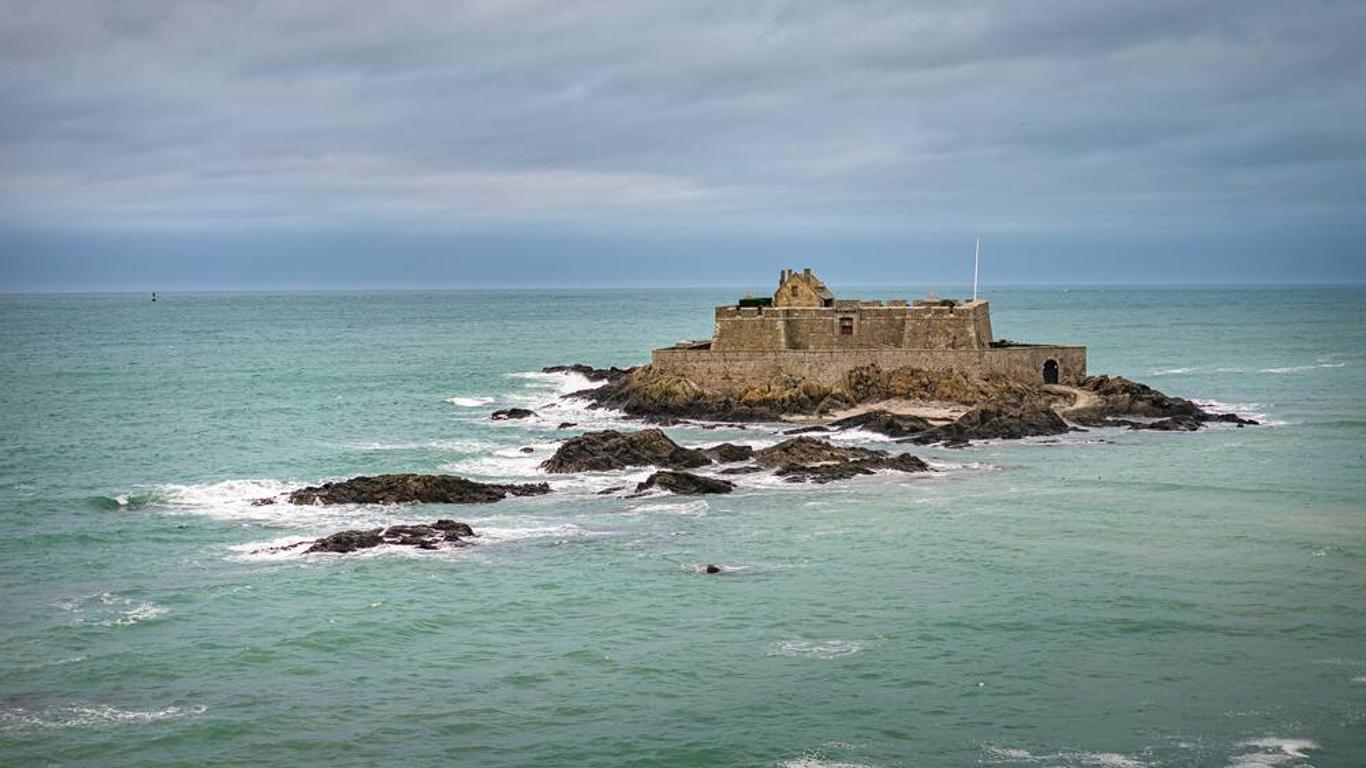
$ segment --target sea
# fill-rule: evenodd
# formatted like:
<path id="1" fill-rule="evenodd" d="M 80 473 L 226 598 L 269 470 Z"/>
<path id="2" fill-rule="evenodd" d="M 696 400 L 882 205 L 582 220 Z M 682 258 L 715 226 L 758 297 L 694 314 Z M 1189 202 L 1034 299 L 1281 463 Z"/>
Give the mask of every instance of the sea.
<path id="1" fill-rule="evenodd" d="M 822 768 L 945 766 L 1068 768 L 1366 766 L 1366 288 L 1238 287 L 1007 287 L 987 291 L 998 338 L 1089 345 L 1089 371 L 1123 375 L 1262 423 L 1176 434 L 1103 429 L 957 449 L 911 447 L 937 470 L 927 475 L 882 474 L 817 487 L 748 474 L 730 496 L 621 498 L 596 492 L 645 478 L 647 470 L 549 477 L 537 467 L 566 437 L 589 429 L 638 429 L 638 423 L 563 397 L 591 383 L 540 368 L 565 362 L 624 366 L 647 361 L 649 348 L 710 336 L 712 306 L 735 301 L 737 289 L 160 294 L 0 295 L 0 765 L 13 766 L 759 766 Z M 475 506 L 251 506 L 250 500 L 325 481 L 386 472 L 452 473 L 481 481 L 549 481 L 553 494 Z M 469 522 L 480 535 L 476 546 L 436 553 L 392 546 L 343 556 L 270 548 L 342 530 L 447 517 Z M 739 428 L 669 427 L 679 443 L 771 445 L 782 439 L 777 424 Z M 856 431 L 835 439 L 894 451 L 908 447 Z M 491 411 L 519 405 L 538 412 L 526 421 L 490 421 Z M 918 296 L 924 289 L 879 286 L 852 292 L 870 297 Z"/>

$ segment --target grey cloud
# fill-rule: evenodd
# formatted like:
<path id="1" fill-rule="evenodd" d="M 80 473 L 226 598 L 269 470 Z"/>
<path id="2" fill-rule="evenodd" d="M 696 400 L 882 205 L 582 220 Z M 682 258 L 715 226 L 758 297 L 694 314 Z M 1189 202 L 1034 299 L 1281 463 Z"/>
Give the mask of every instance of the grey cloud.
<path id="1" fill-rule="evenodd" d="M 1039 232 L 1085 229 L 1214 230 L 1271 221 L 1306 227 L 1361 227 L 1359 189 L 1366 188 L 1361 93 L 1366 91 L 1366 11 L 1356 3 L 1213 2 L 860 3 L 470 2 L 102 2 L 0 3 L 0 94 L 6 114 L 0 130 L 0 226 L 136 229 L 401 227 L 416 231 L 515 224 L 607 231 L 717 230 L 730 236 L 787 231 L 949 231 L 969 226 Z"/>

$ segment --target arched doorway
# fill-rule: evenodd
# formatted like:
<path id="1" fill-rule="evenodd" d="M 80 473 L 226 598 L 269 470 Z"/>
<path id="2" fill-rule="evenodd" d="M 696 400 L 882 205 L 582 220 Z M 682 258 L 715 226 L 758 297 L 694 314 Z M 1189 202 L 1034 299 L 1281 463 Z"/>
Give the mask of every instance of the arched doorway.
<path id="1" fill-rule="evenodd" d="M 1059 383 L 1059 366 L 1056 360 L 1049 359 L 1044 363 L 1043 370 L 1043 379 L 1046 384 L 1055 384 Z"/>

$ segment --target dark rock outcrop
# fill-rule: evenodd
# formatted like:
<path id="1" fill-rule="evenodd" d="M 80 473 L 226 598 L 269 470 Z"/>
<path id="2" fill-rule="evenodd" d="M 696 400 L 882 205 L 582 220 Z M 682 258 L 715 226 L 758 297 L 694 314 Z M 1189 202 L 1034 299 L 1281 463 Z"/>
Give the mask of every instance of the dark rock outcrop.
<path id="1" fill-rule="evenodd" d="M 852 460 L 838 463 L 805 465 L 799 464 L 789 464 L 781 467 L 774 473 L 784 478 L 785 482 L 811 482 L 823 484 L 836 480 L 843 480 L 862 475 L 870 475 L 879 470 L 887 470 L 912 473 L 929 471 L 929 467 L 923 460 L 909 454 L 897 454 Z"/>
<path id="2" fill-rule="evenodd" d="M 728 443 L 723 443 L 701 450 L 716 463 L 734 463 L 751 459 L 754 454 L 754 450 L 751 446 Z"/>
<path id="3" fill-rule="evenodd" d="M 549 484 L 484 484 L 451 475 L 388 474 L 375 476 L 362 476 L 343 481 L 300 489 L 288 494 L 289 503 L 307 505 L 432 503 L 455 504 L 488 503 L 499 501 L 510 495 L 519 496 L 543 495 L 550 492 Z"/>
<path id="4" fill-rule="evenodd" d="M 961 445 L 973 440 L 1010 439 L 1061 434 L 1070 431 L 1071 427 L 1048 405 L 1039 401 L 990 404 L 971 409 L 954 422 L 929 429 L 899 441 L 920 444 L 944 443 L 950 445 Z"/>
<path id="5" fill-rule="evenodd" d="M 556 429 L 558 430 L 562 430 L 570 428 L 577 426 L 577 422 L 561 422 Z"/>
<path id="6" fill-rule="evenodd" d="M 765 471 L 765 468 L 753 464 L 726 468 L 719 470 L 719 474 L 726 475 L 736 475 L 751 474 Z"/>
<path id="7" fill-rule="evenodd" d="M 903 437 L 926 431 L 935 427 L 930 422 L 917 416 L 898 414 L 883 410 L 875 410 L 833 421 L 829 426 L 838 429 L 858 428 L 892 437 Z"/>
<path id="8" fill-rule="evenodd" d="M 777 469 L 775 474 L 784 477 L 787 482 L 813 482 L 821 484 L 862 475 L 872 474 L 879 470 L 907 472 L 926 472 L 931 470 L 923 460 L 908 454 L 892 454 L 886 451 L 855 447 L 837 446 L 822 440 L 801 436 L 755 452 L 755 459 L 758 466 Z"/>
<path id="9" fill-rule="evenodd" d="M 536 415 L 534 411 L 523 408 L 511 408 L 494 411 L 490 417 L 493 420 L 511 420 L 528 418 Z"/>
<path id="10" fill-rule="evenodd" d="M 552 473 L 567 473 L 583 471 L 607 471 L 636 466 L 655 466 L 676 469 L 693 468 L 710 464 L 712 460 L 702 451 L 681 447 L 658 429 L 648 429 L 635 432 L 620 432 L 613 430 L 588 432 L 567 441 L 559 447 L 551 458 L 542 463 L 541 467 Z"/>
<path id="11" fill-rule="evenodd" d="M 702 476 L 687 472 L 668 470 L 653 473 L 649 478 L 636 486 L 635 492 L 640 493 L 657 487 L 680 495 L 723 494 L 732 492 L 736 486 L 733 482 Z"/>
<path id="12" fill-rule="evenodd" d="M 702 570 L 703 573 L 710 575 L 721 573 L 723 569 L 721 567 L 714 564 L 706 564 Z"/>
<path id="13" fill-rule="evenodd" d="M 1122 377 L 1090 376 L 1080 384 L 1080 388 L 1093 393 L 1099 398 L 1099 405 L 1070 412 L 1069 417 L 1075 422 L 1088 426 L 1128 426 L 1134 429 L 1148 429 L 1168 431 L 1194 431 L 1205 423 L 1214 422 L 1231 423 L 1239 425 L 1257 425 L 1256 421 L 1240 417 L 1235 414 L 1208 412 L 1192 401 L 1183 398 L 1170 396 L 1146 385 Z M 1147 422 L 1135 422 L 1124 417 L 1134 417 L 1156 420 Z"/>
<path id="14" fill-rule="evenodd" d="M 364 530 L 344 530 L 316 540 L 306 549 L 305 553 L 347 553 L 387 544 L 410 546 L 430 550 L 453 546 L 465 546 L 470 543 L 465 539 L 477 536 L 467 523 L 446 519 L 442 519 L 430 524 L 400 525 Z"/>
<path id="15" fill-rule="evenodd" d="M 623 369 L 614 366 L 604 369 L 600 369 L 584 364 L 546 366 L 542 369 L 542 373 L 554 373 L 567 372 L 580 374 L 591 381 L 612 381 L 620 378 L 631 372 L 635 368 Z"/>

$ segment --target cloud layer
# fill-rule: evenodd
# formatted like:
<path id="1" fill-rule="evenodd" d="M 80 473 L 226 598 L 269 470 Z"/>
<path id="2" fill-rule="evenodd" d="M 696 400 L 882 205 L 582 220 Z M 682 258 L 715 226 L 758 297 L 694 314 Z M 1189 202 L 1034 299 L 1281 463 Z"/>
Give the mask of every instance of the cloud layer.
<path id="1" fill-rule="evenodd" d="M 1044 0 L 1037 2 L 714 2 L 483 0 L 460 2 L 69 0 L 43 3 L 3 0 L 0 14 L 0 227 L 10 231 L 231 232 L 398 231 L 413 233 L 523 231 L 723 238 L 878 236 L 944 237 L 985 230 L 999 237 L 1209 236 L 1222 232 L 1329 232 L 1356 243 L 1366 227 L 1361 191 L 1366 185 L 1366 4 L 1351 2 L 1236 2 Z"/>

